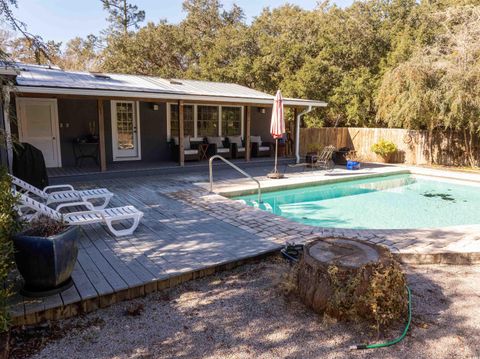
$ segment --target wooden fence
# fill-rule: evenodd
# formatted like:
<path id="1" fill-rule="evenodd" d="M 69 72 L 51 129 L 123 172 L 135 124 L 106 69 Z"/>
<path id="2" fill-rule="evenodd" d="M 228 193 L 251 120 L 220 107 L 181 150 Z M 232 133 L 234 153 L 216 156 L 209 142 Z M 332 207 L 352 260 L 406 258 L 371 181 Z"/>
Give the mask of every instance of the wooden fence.
<path id="1" fill-rule="evenodd" d="M 438 164 L 443 165 L 466 166 L 470 165 L 468 158 L 463 134 L 455 133 L 451 131 L 435 131 L 430 138 L 428 131 L 417 131 L 401 129 L 377 128 L 302 128 L 300 132 L 300 151 L 303 155 L 315 147 L 322 147 L 333 144 L 336 148 L 348 147 L 357 151 L 359 158 L 364 161 L 374 161 L 378 159 L 371 149 L 372 145 L 382 139 L 390 141 L 397 145 L 398 150 L 393 158 L 394 162 L 420 165 L 425 164 Z M 477 136 L 472 142 L 472 152 L 476 165 L 480 165 L 480 141 Z"/>

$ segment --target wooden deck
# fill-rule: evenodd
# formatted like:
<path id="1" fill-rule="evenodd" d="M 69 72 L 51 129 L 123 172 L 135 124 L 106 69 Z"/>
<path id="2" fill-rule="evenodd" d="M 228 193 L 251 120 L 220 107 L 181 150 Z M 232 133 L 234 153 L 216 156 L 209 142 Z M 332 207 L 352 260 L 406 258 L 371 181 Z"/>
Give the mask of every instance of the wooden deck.
<path id="1" fill-rule="evenodd" d="M 182 176 L 164 176 L 140 176 L 129 178 L 108 179 L 82 183 L 79 187 L 105 187 L 115 193 L 110 206 L 134 205 L 146 214 L 134 235 L 116 238 L 109 234 L 103 226 L 98 225 L 85 227 L 79 243 L 78 259 L 73 274 L 74 286 L 60 294 L 40 299 L 28 299 L 18 294 L 11 298 L 10 311 L 14 325 L 35 324 L 45 320 L 63 318 L 90 311 L 120 301 L 136 297 L 177 284 L 184 281 L 210 274 L 242 263 L 247 260 L 279 250 L 279 244 L 257 236 L 235 226 L 216 219 L 203 211 L 194 208 L 173 198 L 168 194 L 193 187 L 192 181 Z M 267 173 L 271 168 L 267 166 L 255 171 Z M 206 170 L 201 176 L 206 178 Z M 16 282 L 17 288 L 22 283 Z"/>
<path id="2" fill-rule="evenodd" d="M 186 162 L 184 167 L 180 167 L 177 163 L 172 161 L 158 162 L 149 162 L 151 163 L 130 161 L 108 164 L 106 172 L 101 172 L 99 166 L 91 165 L 87 165 L 79 167 L 72 167 L 50 168 L 47 171 L 50 179 L 53 183 L 72 180 L 81 180 L 88 181 L 93 174 L 98 178 L 114 178 L 120 175 L 124 177 L 135 175 L 156 175 L 168 173 L 169 174 L 186 174 L 194 172 L 199 172 L 208 173 L 208 160 L 201 161 L 194 161 Z M 230 161 L 242 167 L 251 167 L 273 165 L 275 159 L 268 157 L 252 158 L 248 163 L 243 159 L 236 159 Z M 218 168 L 228 168 L 226 164 L 218 160 L 214 162 L 214 166 Z M 279 158 L 279 163 L 292 163 L 293 158 Z"/>

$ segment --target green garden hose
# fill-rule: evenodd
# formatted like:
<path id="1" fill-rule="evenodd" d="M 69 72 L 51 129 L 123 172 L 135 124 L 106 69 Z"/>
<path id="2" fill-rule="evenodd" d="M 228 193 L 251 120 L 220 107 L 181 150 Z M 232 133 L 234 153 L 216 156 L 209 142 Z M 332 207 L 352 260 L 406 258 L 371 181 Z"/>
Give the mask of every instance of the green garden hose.
<path id="1" fill-rule="evenodd" d="M 368 349 L 373 349 L 377 348 L 386 347 L 396 344 L 404 339 L 407 333 L 411 323 L 412 312 L 411 307 L 411 292 L 409 287 L 408 286 L 406 287 L 408 294 L 408 319 L 407 324 L 401 336 L 398 337 L 390 341 L 374 344 L 367 344 L 355 345 L 350 347 L 351 350 Z"/>

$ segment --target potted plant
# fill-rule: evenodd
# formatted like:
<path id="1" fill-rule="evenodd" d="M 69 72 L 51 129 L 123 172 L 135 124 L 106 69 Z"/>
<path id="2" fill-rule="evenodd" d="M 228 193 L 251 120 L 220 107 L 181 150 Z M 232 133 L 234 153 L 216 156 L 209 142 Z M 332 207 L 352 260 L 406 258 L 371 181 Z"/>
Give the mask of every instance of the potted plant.
<path id="1" fill-rule="evenodd" d="M 382 139 L 376 143 L 372 145 L 371 150 L 373 152 L 377 155 L 379 162 L 383 162 L 387 163 L 391 162 L 393 154 L 397 151 L 397 147 L 393 142 L 384 140 L 385 139 Z"/>
<path id="2" fill-rule="evenodd" d="M 17 267 L 25 282 L 22 292 L 25 296 L 36 297 L 51 295 L 62 291 L 70 287 L 73 283 L 71 275 L 76 262 L 78 251 L 77 243 L 80 231 L 79 226 L 67 226 L 62 222 L 45 217 L 39 217 L 39 218 L 25 225 L 23 230 L 13 236 L 13 240 L 15 252 L 14 254 Z"/>

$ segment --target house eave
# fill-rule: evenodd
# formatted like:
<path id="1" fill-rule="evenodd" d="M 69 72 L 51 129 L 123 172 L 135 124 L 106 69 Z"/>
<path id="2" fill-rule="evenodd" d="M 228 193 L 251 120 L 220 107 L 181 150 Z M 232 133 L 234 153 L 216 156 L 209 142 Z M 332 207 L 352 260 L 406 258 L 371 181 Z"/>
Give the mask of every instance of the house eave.
<path id="1" fill-rule="evenodd" d="M 101 97 L 118 98 L 141 99 L 162 100 L 160 101 L 173 100 L 194 101 L 237 103 L 259 105 L 273 105 L 273 98 L 258 98 L 235 96 L 224 96 L 214 95 L 192 94 L 170 93 L 135 91 L 111 90 L 93 89 L 82 89 L 35 86 L 16 86 L 14 92 L 21 95 L 37 94 L 57 96 L 78 96 Z M 320 101 L 288 98 L 284 98 L 284 105 L 294 107 L 326 107 L 328 103 Z"/>

